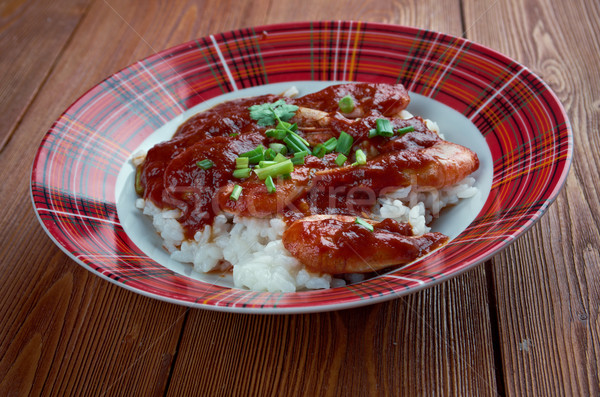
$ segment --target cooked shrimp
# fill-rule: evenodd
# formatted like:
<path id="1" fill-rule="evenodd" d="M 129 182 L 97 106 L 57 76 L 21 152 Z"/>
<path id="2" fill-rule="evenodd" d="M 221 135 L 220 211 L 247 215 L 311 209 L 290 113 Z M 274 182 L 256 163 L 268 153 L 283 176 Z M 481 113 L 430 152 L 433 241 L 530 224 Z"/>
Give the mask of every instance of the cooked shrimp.
<path id="1" fill-rule="evenodd" d="M 434 250 L 446 243 L 448 238 L 440 233 L 429 233 L 419 236 L 413 236 L 410 225 L 399 223 L 389 218 L 381 222 L 366 221 L 373 226 L 373 232 L 355 222 L 355 217 L 336 215 L 316 215 L 303 218 L 294 222 L 283 234 L 283 244 L 287 250 L 310 270 L 318 273 L 322 272 L 331 274 L 354 273 L 368 273 L 396 265 L 406 264 Z"/>
<path id="2" fill-rule="evenodd" d="M 475 171 L 480 164 L 477 155 L 466 147 L 439 139 L 435 144 L 429 147 L 413 151 L 395 151 L 382 154 L 370 160 L 364 166 L 349 166 L 318 171 L 315 180 L 330 186 L 363 184 L 372 188 L 377 192 L 386 187 L 397 187 L 413 186 L 426 189 L 431 188 L 439 189 L 456 183 Z"/>
<path id="3" fill-rule="evenodd" d="M 350 83 L 331 86 L 315 93 L 306 95 L 295 100 L 295 103 L 300 106 L 306 106 L 307 103 L 312 107 L 331 113 L 339 111 L 339 101 L 346 96 L 353 98 L 354 104 L 354 110 L 350 113 L 345 114 L 346 117 L 351 118 L 361 117 L 369 112 L 374 111 L 385 116 L 390 116 L 398 114 L 407 107 L 410 101 L 409 95 L 403 85 L 399 84 L 381 84 L 359 83 Z"/>
<path id="4" fill-rule="evenodd" d="M 299 124 L 302 128 L 311 127 L 325 127 L 331 125 L 331 119 L 330 115 L 326 112 L 310 108 L 299 106 L 291 122 L 295 122 Z"/>
<path id="5" fill-rule="evenodd" d="M 333 137 L 337 138 L 339 135 L 339 129 L 347 129 L 352 123 L 352 121 L 338 114 L 332 116 L 328 113 L 315 109 L 304 107 L 299 107 L 291 121 L 293 123 L 297 123 L 304 138 L 309 142 L 311 146 L 324 142 Z M 332 128 L 334 124 L 336 128 Z"/>

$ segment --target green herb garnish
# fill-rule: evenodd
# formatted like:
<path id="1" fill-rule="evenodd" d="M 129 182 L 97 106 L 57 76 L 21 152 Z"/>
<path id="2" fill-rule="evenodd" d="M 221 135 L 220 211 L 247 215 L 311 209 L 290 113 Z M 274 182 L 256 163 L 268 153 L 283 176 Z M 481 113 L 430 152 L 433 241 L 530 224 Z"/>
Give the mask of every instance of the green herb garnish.
<path id="1" fill-rule="evenodd" d="M 289 150 L 294 153 L 304 151 L 308 152 L 310 155 L 311 151 L 308 146 L 306 141 L 298 135 L 294 133 L 289 133 L 283 140 Z"/>
<path id="2" fill-rule="evenodd" d="M 142 168 L 143 167 L 139 166 L 136 168 L 135 185 L 135 190 L 137 194 L 141 196 L 144 192 L 144 188 L 142 185 L 141 176 L 142 178 Z"/>
<path id="3" fill-rule="evenodd" d="M 276 155 L 277 153 L 271 148 L 269 148 L 265 150 L 264 155 L 264 159 L 268 161 L 272 161 Z"/>
<path id="4" fill-rule="evenodd" d="M 321 144 L 316 145 L 313 149 L 313 155 L 320 158 L 324 157 L 325 155 L 330 153 L 336 150 L 338 139 L 334 137 L 333 137 Z"/>
<path id="5" fill-rule="evenodd" d="M 374 227 L 370 224 L 361 218 L 357 217 L 355 220 L 355 223 L 365 228 L 371 232 L 375 231 L 374 230 Z"/>
<path id="6" fill-rule="evenodd" d="M 339 166 L 341 167 L 347 159 L 347 158 L 348 157 L 343 154 L 339 154 L 335 160 L 335 163 Z"/>
<path id="7" fill-rule="evenodd" d="M 264 146 L 260 145 L 254 149 L 250 151 L 246 152 L 240 154 L 239 157 L 246 157 L 249 159 L 249 163 L 252 164 L 256 164 L 263 160 L 264 160 Z"/>
<path id="8" fill-rule="evenodd" d="M 272 176 L 269 175 L 265 180 L 265 184 L 267 188 L 268 193 L 273 193 L 276 191 L 276 187 L 273 180 Z"/>
<path id="9" fill-rule="evenodd" d="M 254 105 L 249 108 L 251 118 L 257 121 L 258 124 L 262 126 L 270 126 L 282 121 L 286 122 L 293 117 L 298 108 L 296 105 L 287 104 L 283 99 L 281 99 L 273 103 L 267 103 L 258 105 Z"/>
<path id="10" fill-rule="evenodd" d="M 280 153 L 283 155 L 287 154 L 287 148 L 284 144 L 278 143 L 271 143 L 270 145 L 269 143 L 269 148 L 272 149 L 276 154 Z"/>
<path id="11" fill-rule="evenodd" d="M 236 158 L 236 169 L 241 169 L 250 167 L 249 166 L 249 158 L 247 157 L 240 157 Z"/>
<path id="12" fill-rule="evenodd" d="M 268 176 L 275 177 L 286 174 L 290 174 L 293 170 L 294 165 L 290 159 L 286 159 L 288 160 L 273 164 L 263 168 L 255 168 L 254 171 L 260 180 L 265 180 Z"/>
<path id="13" fill-rule="evenodd" d="M 393 127 L 390 121 L 386 119 L 376 119 L 376 128 L 369 131 L 368 137 L 371 138 L 378 136 L 388 137 L 392 137 L 396 134 L 400 136 L 407 133 L 415 130 L 413 126 L 409 126 L 397 129 L 395 132 L 393 129 Z"/>
<path id="14" fill-rule="evenodd" d="M 214 165 L 214 164 L 211 160 L 205 159 L 200 161 L 199 161 L 195 164 L 199 167 L 205 170 L 207 170 L 213 167 Z"/>
<path id="15" fill-rule="evenodd" d="M 394 132 L 391 124 L 389 120 L 385 119 L 377 119 L 376 122 L 376 131 L 377 135 L 386 137 L 390 137 L 394 135 Z"/>
<path id="16" fill-rule="evenodd" d="M 230 199 L 234 201 L 237 201 L 242 192 L 242 188 L 241 186 L 236 184 L 237 185 L 234 185 L 232 192 L 230 196 Z"/>
<path id="17" fill-rule="evenodd" d="M 280 153 L 278 153 L 275 157 L 273 161 L 277 162 L 278 163 L 282 162 L 287 160 L 287 158 L 283 155 Z"/>
<path id="18" fill-rule="evenodd" d="M 346 95 L 348 96 L 343 97 L 338 103 L 340 109 L 342 113 L 351 113 L 354 109 L 355 106 L 354 101 L 350 95 Z"/>
<path id="19" fill-rule="evenodd" d="M 315 156 L 319 158 L 323 158 L 324 157 L 326 153 L 326 149 L 324 145 L 322 144 L 318 144 L 313 148 L 312 153 Z"/>
<path id="20" fill-rule="evenodd" d="M 294 155 L 291 159 L 291 162 L 295 165 L 303 165 L 305 162 L 305 158 L 308 154 L 308 152 L 306 151 L 302 151 L 294 153 Z"/>
<path id="21" fill-rule="evenodd" d="M 234 170 L 233 175 L 234 178 L 241 179 L 247 178 L 249 177 L 252 170 L 251 168 L 242 168 Z"/>
<path id="22" fill-rule="evenodd" d="M 336 148 L 337 144 L 337 138 L 333 137 L 323 143 L 323 147 L 324 146 L 326 150 L 326 154 L 333 152 Z"/>
<path id="23" fill-rule="evenodd" d="M 270 129 L 265 132 L 265 133 L 267 137 L 276 139 L 281 140 L 288 134 L 287 130 L 281 129 Z"/>
<path id="24" fill-rule="evenodd" d="M 266 161 L 260 161 L 258 167 L 260 168 L 264 168 L 278 163 L 275 161 L 270 161 L 264 160 Z"/>
<path id="25" fill-rule="evenodd" d="M 365 153 L 362 150 L 358 149 L 355 153 L 356 158 L 356 162 L 352 164 L 355 165 L 362 165 L 366 164 L 366 162 L 367 158 Z"/>
<path id="26" fill-rule="evenodd" d="M 416 129 L 412 126 L 408 126 L 406 127 L 400 128 L 395 132 L 399 135 L 403 135 L 409 132 L 411 132 L 415 130 Z"/>
<path id="27" fill-rule="evenodd" d="M 339 138 L 337 140 L 335 151 L 343 154 L 346 156 L 348 156 L 354 140 L 352 136 L 341 130 Z"/>

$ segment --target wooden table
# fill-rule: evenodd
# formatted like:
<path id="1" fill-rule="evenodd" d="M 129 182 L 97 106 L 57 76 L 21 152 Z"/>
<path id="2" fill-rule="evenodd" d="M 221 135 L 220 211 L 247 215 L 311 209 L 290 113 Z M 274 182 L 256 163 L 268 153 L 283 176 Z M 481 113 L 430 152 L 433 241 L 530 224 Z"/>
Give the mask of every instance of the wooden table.
<path id="1" fill-rule="evenodd" d="M 0 395 L 353 395 L 600 395 L 599 363 L 600 353 L 600 259 L 599 212 L 600 148 L 600 2 L 589 0 L 562 2 L 546 0 L 435 0 L 412 1 L 229 0 L 138 2 L 119 0 L 91 0 L 21 1 L 0 2 L 0 174 L 1 251 L 0 282 Z M 116 71 L 159 50 L 212 33 L 270 23 L 325 19 L 350 19 L 410 25 L 465 37 L 504 53 L 532 69 L 548 83 L 566 107 L 575 134 L 574 163 L 563 191 L 540 222 L 502 253 L 461 276 L 421 292 L 389 302 L 351 310 L 307 315 L 243 315 L 191 309 L 139 296 L 91 274 L 60 251 L 42 230 L 31 207 L 29 193 L 30 166 L 41 138 L 63 110 L 89 88 Z"/>

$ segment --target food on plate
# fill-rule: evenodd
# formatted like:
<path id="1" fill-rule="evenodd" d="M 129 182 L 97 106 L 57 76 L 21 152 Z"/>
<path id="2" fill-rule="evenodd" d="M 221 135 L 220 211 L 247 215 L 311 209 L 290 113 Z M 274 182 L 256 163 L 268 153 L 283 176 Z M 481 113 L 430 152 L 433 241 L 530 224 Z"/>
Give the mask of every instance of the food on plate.
<path id="1" fill-rule="evenodd" d="M 333 274 L 356 273 L 379 270 L 390 266 L 408 263 L 444 244 L 448 238 L 440 233 L 427 233 L 414 237 L 411 226 L 406 223 L 400 223 L 390 218 L 380 221 L 364 220 L 365 224 L 356 222 L 354 217 L 342 215 L 313 215 L 294 221 L 283 234 L 283 243 L 285 248 L 312 272 L 325 272 Z"/>
<path id="2" fill-rule="evenodd" d="M 471 174 L 480 167 L 477 155 L 468 148 L 442 139 L 436 124 L 405 111 L 411 99 L 402 85 L 353 83 L 330 86 L 318 92 L 298 97 L 267 95 L 233 100 L 219 104 L 192 117 L 180 126 L 171 140 L 157 144 L 146 153 L 135 157 L 136 171 L 135 189 L 140 196 L 137 206 L 150 216 L 173 259 L 194 264 L 196 271 L 232 271 L 234 285 L 255 290 L 288 291 L 339 286 L 390 267 L 412 262 L 445 244 L 449 238 L 440 233 L 431 232 L 428 226 L 444 207 L 477 193 Z"/>

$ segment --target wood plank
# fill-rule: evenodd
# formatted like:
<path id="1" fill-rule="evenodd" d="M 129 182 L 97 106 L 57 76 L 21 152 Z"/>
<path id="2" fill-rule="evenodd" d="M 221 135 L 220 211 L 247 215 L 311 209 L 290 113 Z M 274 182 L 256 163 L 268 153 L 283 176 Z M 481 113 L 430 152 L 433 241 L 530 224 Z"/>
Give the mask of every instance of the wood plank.
<path id="1" fill-rule="evenodd" d="M 486 294 L 485 270 L 481 267 L 446 283 L 419 293 L 390 302 L 361 308 L 329 313 L 281 316 L 239 315 L 196 310 L 190 312 L 169 389 L 169 395 L 183 395 L 193 387 L 207 395 L 312 395 L 327 396 L 350 395 L 497 395 Z"/>
<path id="2" fill-rule="evenodd" d="M 185 313 L 182 308 L 132 294 L 122 294 L 123 290 L 92 275 L 59 252 L 45 236 L 30 236 L 42 242 L 44 250 L 34 255 L 26 255 L 22 258 L 21 271 L 26 265 L 37 264 L 44 272 L 29 272 L 34 277 L 24 282 L 11 278 L 15 285 L 11 293 L 2 293 L 3 302 L 11 302 L 4 311 L 3 318 L 10 325 L 4 327 L 0 345 L 0 395 L 38 395 L 43 392 L 52 395 L 75 395 L 126 392 L 130 395 L 143 390 L 144 395 L 159 394 L 164 390 Z M 147 382 L 130 383 L 130 379 L 148 378 L 148 370 L 155 375 Z M 21 243 L 19 248 L 32 250 L 30 246 Z"/>
<path id="3" fill-rule="evenodd" d="M 0 88 L 0 108 L 4 111 L 0 112 L 0 150 L 3 148 L 29 104 L 53 66 L 60 53 L 80 21 L 91 0 L 28 1 L 14 0 L 3 2 L 0 7 L 0 74 L 2 78 Z"/>
<path id="4" fill-rule="evenodd" d="M 75 37 L 71 40 L 19 125 L 14 135 L 0 155 L 0 171 L 3 182 L 0 186 L 0 222 L 2 233 L 2 255 L 0 299 L 0 314 L 4 325 L 0 332 L 0 395 L 21 394 L 80 395 L 120 394 L 131 395 L 161 395 L 165 389 L 187 309 L 140 296 L 94 276 L 63 254 L 42 231 L 30 207 L 29 186 L 30 166 L 39 142 L 45 132 L 66 107 L 86 90 L 107 76 L 137 59 L 153 52 L 152 48 L 133 31 L 105 1 L 96 1 L 82 23 Z M 199 21 L 188 16 L 189 8 L 184 3 L 179 8 L 169 4 L 150 6 L 140 3 L 131 10 L 155 37 L 152 46 L 163 47 L 189 39 L 186 29 Z M 159 22 L 168 34 L 155 28 Z M 90 63 L 82 68 L 82 60 Z"/>
<path id="5" fill-rule="evenodd" d="M 45 393 L 53 395 L 138 394 L 187 394 L 201 387 L 219 394 L 229 391 L 301 394 L 305 390 L 327 394 L 395 394 L 398 389 L 407 393 L 492 395 L 496 392 L 485 271 L 482 266 L 451 281 L 403 299 L 356 310 L 298 316 L 245 316 L 194 310 L 186 318 L 187 309 L 138 296 L 90 274 L 65 256 L 43 233 L 28 205 L 29 168 L 13 164 L 31 164 L 38 141 L 61 112 L 89 87 L 119 69 L 157 50 L 210 33 L 266 23 L 322 18 L 332 6 L 338 18 L 371 20 L 417 25 L 454 34 L 462 33 L 458 2 L 453 0 L 443 7 L 437 2 L 386 3 L 366 2 L 357 7 L 349 1 L 328 4 L 315 0 L 300 3 L 301 13 L 281 2 L 257 1 L 241 8 L 238 2 L 213 0 L 200 3 L 136 3 L 96 0 L 60 58 L 0 156 L 0 231 L 4 229 L 2 255 L 8 266 L 0 266 L 0 300 L 8 303 L 0 307 L 0 317 L 9 320 L 0 332 L 0 394 Z"/>
<path id="6" fill-rule="evenodd" d="M 489 12 L 485 12 L 485 5 L 478 1 L 464 1 L 466 22 L 472 25 L 466 34 L 469 38 L 502 51 L 529 67 L 547 82 L 565 105 L 573 127 L 575 138 L 574 163 L 563 192 L 538 224 L 502 254 L 494 258 L 494 278 L 503 363 L 503 372 L 508 395 L 599 395 L 600 321 L 597 310 L 600 300 L 599 212 L 597 181 L 600 176 L 600 163 L 597 156 L 589 154 L 600 145 L 597 129 L 600 119 L 600 89 L 596 83 L 600 78 L 598 68 L 588 66 L 600 63 L 600 41 L 597 33 L 600 28 L 600 3 L 580 1 L 566 3 L 543 0 L 515 0 L 510 2 L 494 2 Z"/>
<path id="7" fill-rule="evenodd" d="M 437 395 L 495 395 L 497 390 L 495 377 L 485 271 L 481 266 L 452 281 L 414 295 L 391 302 L 358 309 L 329 313 L 288 316 L 245 316 L 194 310 L 189 315 L 168 391 L 168 395 L 184 395 L 192 388 L 206 395 Z M 420 2 L 365 2 L 361 3 L 305 1 L 292 8 L 284 2 L 272 2 L 266 9 L 268 22 L 320 19 L 333 7 L 337 18 L 416 25 L 457 35 L 462 33 L 458 2 L 424 4 Z M 264 23 L 261 19 L 243 21 L 248 25 Z"/>

